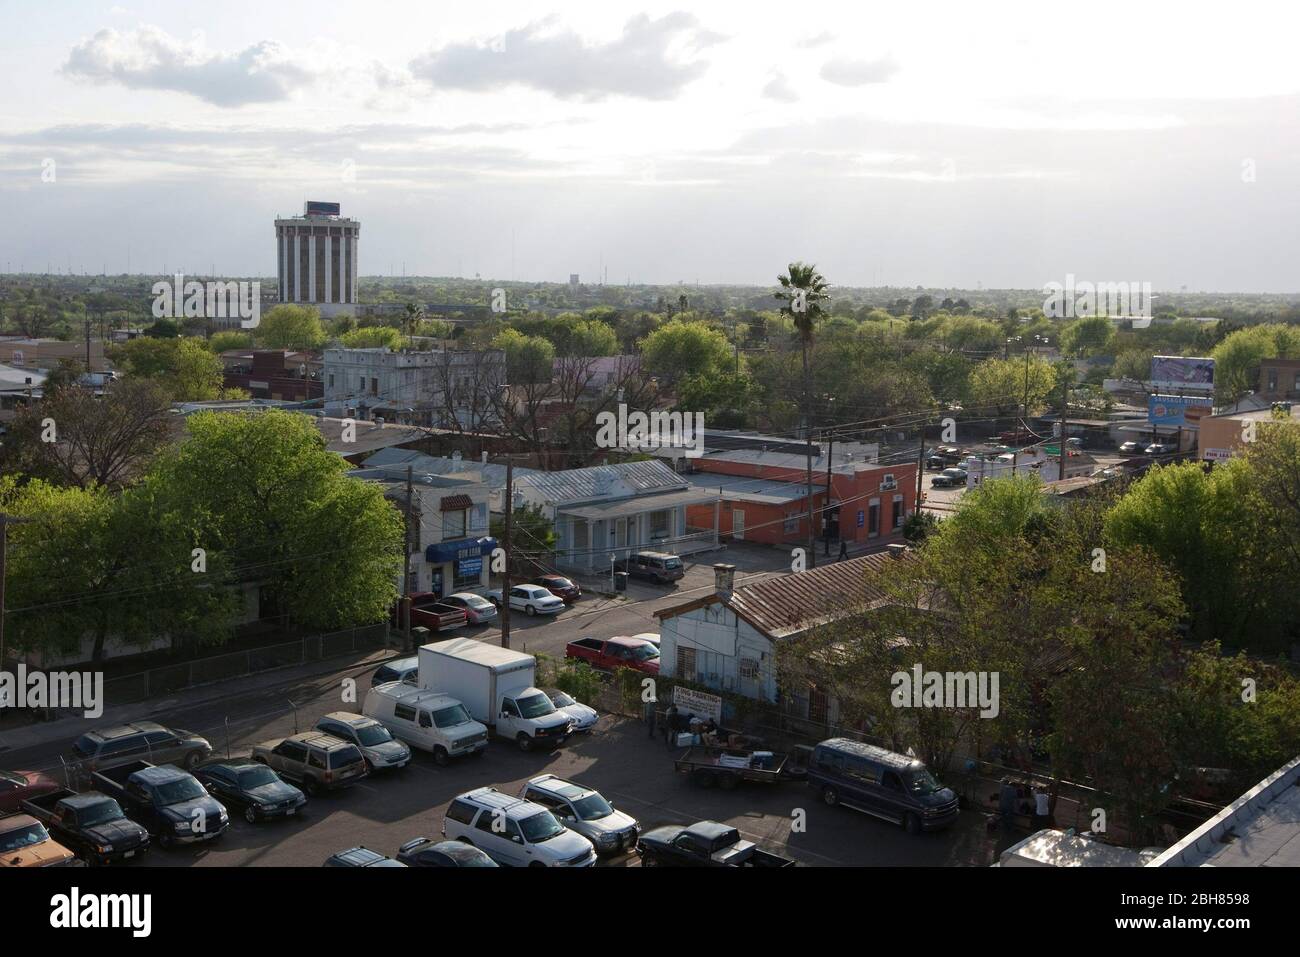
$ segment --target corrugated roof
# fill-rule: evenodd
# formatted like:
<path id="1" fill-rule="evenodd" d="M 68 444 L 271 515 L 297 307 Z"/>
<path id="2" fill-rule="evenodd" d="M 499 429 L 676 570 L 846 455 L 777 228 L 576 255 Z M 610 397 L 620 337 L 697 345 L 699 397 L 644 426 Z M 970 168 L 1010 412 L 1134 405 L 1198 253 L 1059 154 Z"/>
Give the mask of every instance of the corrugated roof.
<path id="1" fill-rule="evenodd" d="M 523 480 L 519 480 L 520 470 L 516 470 L 516 488 L 532 488 L 549 502 L 560 503 L 591 501 L 625 497 L 643 492 L 686 489 L 688 483 L 663 462 L 658 460 L 650 460 L 551 472 L 530 471 Z M 602 481 L 609 484 L 605 487 L 600 486 Z"/>
<path id="2" fill-rule="evenodd" d="M 883 593 L 867 584 L 867 576 L 878 571 L 889 562 L 896 560 L 890 552 L 879 552 L 736 588 L 726 601 L 714 594 L 683 605 L 654 612 L 658 619 L 670 618 L 710 604 L 721 603 L 773 640 L 790 636 L 886 599 Z"/>

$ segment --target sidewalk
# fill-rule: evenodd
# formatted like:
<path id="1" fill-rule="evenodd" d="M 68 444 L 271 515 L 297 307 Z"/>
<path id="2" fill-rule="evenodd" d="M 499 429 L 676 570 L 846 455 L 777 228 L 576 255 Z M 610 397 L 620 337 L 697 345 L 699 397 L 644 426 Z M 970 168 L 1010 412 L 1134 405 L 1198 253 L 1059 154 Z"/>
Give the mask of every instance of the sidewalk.
<path id="1" fill-rule="evenodd" d="M 71 739 L 96 727 L 108 727 L 139 720 L 155 720 L 159 714 L 183 707 L 190 707 L 285 685 L 291 685 L 316 677 L 344 672 L 363 671 L 398 654 L 394 648 L 380 648 L 364 654 L 316 660 L 303 664 L 279 668 L 187 689 L 165 698 L 106 707 L 99 718 L 64 717 L 48 722 L 41 721 L 10 726 L 10 721 L 0 725 L 0 754 Z"/>

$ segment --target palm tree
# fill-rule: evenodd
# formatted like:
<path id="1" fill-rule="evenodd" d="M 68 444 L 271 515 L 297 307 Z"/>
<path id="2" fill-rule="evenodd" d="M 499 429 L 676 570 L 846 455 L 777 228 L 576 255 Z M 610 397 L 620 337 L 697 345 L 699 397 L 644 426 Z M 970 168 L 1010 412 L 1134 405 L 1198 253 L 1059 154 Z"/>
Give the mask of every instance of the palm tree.
<path id="1" fill-rule="evenodd" d="M 810 383 L 809 350 L 813 342 L 816 321 L 824 315 L 820 303 L 829 298 L 827 281 L 816 270 L 815 265 L 795 262 L 789 265 L 788 274 L 780 275 L 778 280 L 783 288 L 775 293 L 775 297 L 788 303 L 782 310 L 790 315 L 799 334 L 802 348 L 803 395 L 802 426 L 806 435 L 811 426 L 809 408 Z"/>
<path id="2" fill-rule="evenodd" d="M 408 303 L 405 308 L 404 324 L 406 328 L 406 334 L 408 339 L 414 335 L 415 329 L 424 322 L 425 316 L 424 310 L 422 306 L 416 303 Z"/>
<path id="3" fill-rule="evenodd" d="M 828 285 L 813 264 L 795 262 L 789 264 L 788 273 L 777 277 L 783 289 L 775 292 L 775 297 L 786 302 L 785 311 L 791 316 L 801 341 L 803 379 L 801 425 L 808 448 L 807 463 L 808 511 L 808 541 L 807 556 L 810 568 L 815 565 L 815 534 L 813 526 L 812 464 L 811 435 L 809 350 L 813 341 L 816 322 L 823 314 L 820 303 L 828 299 Z M 826 504 L 829 508 L 829 491 Z"/>

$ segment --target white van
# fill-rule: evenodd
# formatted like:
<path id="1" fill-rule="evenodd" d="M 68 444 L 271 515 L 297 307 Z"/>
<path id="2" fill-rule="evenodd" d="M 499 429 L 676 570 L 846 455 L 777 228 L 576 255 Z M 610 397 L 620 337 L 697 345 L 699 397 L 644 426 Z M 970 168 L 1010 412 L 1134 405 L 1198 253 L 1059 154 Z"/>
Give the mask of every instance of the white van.
<path id="1" fill-rule="evenodd" d="M 416 688 L 403 682 L 389 682 L 371 689 L 367 694 L 363 707 L 363 714 L 379 722 L 395 737 L 411 746 L 431 752 L 437 764 L 444 765 L 452 758 L 466 755 L 479 756 L 486 750 L 488 743 L 488 728 L 474 720 L 460 701 L 442 693 Z"/>

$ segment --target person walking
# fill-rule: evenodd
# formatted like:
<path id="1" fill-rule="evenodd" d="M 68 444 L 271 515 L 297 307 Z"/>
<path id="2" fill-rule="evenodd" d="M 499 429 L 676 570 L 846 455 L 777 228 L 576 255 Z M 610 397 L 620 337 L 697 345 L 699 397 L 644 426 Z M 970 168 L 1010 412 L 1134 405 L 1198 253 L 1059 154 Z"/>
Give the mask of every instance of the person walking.
<path id="1" fill-rule="evenodd" d="M 841 541 L 838 559 L 843 560 L 848 557 L 847 545 L 846 541 Z"/>

